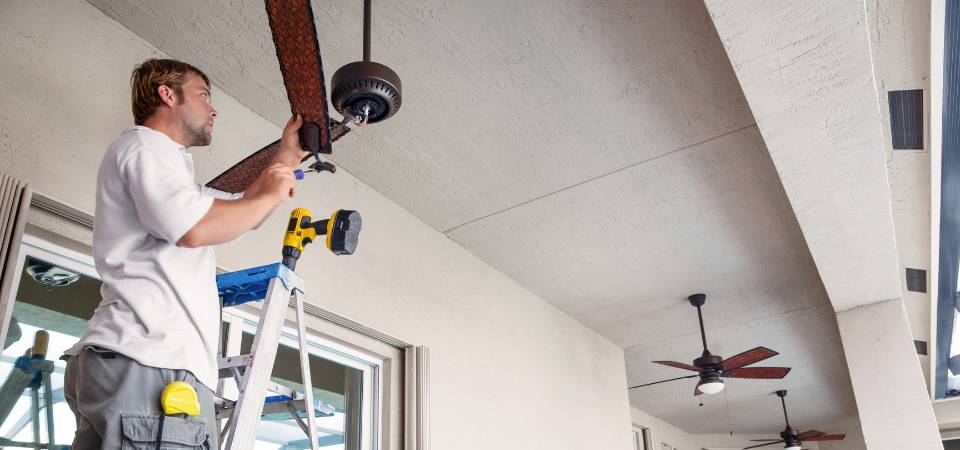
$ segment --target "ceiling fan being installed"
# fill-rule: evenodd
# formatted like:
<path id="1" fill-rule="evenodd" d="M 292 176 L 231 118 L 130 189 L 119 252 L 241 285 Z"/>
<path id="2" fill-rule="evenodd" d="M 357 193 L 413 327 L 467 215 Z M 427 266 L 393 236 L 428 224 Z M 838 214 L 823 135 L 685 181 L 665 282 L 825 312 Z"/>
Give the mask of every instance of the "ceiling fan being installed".
<path id="1" fill-rule="evenodd" d="M 815 430 L 806 431 L 801 433 L 790 427 L 785 405 L 786 390 L 777 390 L 776 395 L 780 397 L 782 404 L 786 426 L 785 430 L 780 433 L 781 439 L 768 439 L 752 440 L 756 442 L 765 442 L 767 443 L 746 447 L 742 450 L 757 448 L 784 442 L 785 444 L 785 450 L 801 450 L 802 441 L 825 441 L 844 440 L 845 434 L 827 434 L 823 432 Z"/>
<path id="2" fill-rule="evenodd" d="M 706 299 L 705 294 L 694 294 L 688 297 L 689 301 L 697 310 L 703 347 L 703 352 L 701 356 L 693 360 L 693 365 L 672 361 L 652 361 L 659 364 L 697 372 L 696 374 L 648 383 L 630 387 L 632 389 L 672 381 L 696 377 L 701 378 L 695 388 L 695 395 L 719 393 L 725 387 L 721 378 L 765 379 L 783 379 L 792 368 L 786 367 L 744 367 L 779 354 L 774 351 L 764 347 L 758 347 L 725 359 L 718 355 L 711 354 L 707 348 L 701 308 L 704 304 Z"/>
<path id="3" fill-rule="evenodd" d="M 396 113 L 401 105 L 401 83 L 397 74 L 388 67 L 370 60 L 371 0 L 364 0 L 363 59 L 343 66 L 333 75 L 331 97 L 333 107 L 344 117 L 338 121 L 328 116 L 328 103 L 319 44 L 310 0 L 265 0 L 267 15 L 289 102 L 293 113 L 302 115 L 304 122 L 300 130 L 301 147 L 311 153 L 303 161 L 314 158 L 307 172 L 336 171 L 331 163 L 321 160 L 319 154 L 332 154 L 331 144 L 349 132 L 351 123 L 360 127 L 387 119 Z M 269 164 L 279 144 L 278 140 L 254 153 L 210 181 L 205 186 L 231 193 L 243 192 Z"/>

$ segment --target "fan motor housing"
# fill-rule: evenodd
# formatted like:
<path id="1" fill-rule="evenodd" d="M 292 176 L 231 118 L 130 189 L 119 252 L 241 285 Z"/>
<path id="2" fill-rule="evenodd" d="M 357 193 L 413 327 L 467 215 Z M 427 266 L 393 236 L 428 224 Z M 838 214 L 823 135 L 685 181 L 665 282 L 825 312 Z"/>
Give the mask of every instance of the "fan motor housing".
<path id="1" fill-rule="evenodd" d="M 693 365 L 699 368 L 707 370 L 715 370 L 721 366 L 723 359 L 721 356 L 711 354 L 707 354 L 698 358 L 693 361 Z"/>
<path id="2" fill-rule="evenodd" d="M 342 114 L 363 117 L 365 107 L 369 108 L 367 118 L 367 123 L 374 123 L 387 119 L 396 113 L 401 105 L 401 83 L 397 74 L 387 66 L 371 61 L 356 61 L 341 67 L 332 77 L 331 101 L 335 109 Z"/>

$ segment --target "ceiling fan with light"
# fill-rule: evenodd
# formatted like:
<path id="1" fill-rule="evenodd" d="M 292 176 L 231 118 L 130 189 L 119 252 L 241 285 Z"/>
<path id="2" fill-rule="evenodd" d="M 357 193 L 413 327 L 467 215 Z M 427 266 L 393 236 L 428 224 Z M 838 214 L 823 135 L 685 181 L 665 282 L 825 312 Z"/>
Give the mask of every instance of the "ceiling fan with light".
<path id="1" fill-rule="evenodd" d="M 823 432 L 815 430 L 809 430 L 801 433 L 790 426 L 786 411 L 785 402 L 786 390 L 777 390 L 776 395 L 780 397 L 783 409 L 786 426 L 785 430 L 780 433 L 781 439 L 766 439 L 752 440 L 756 442 L 767 442 L 765 443 L 743 448 L 744 450 L 762 447 L 779 443 L 785 443 L 785 450 L 801 450 L 802 441 L 823 441 L 844 440 L 845 434 L 827 434 Z"/>
<path id="2" fill-rule="evenodd" d="M 659 364 L 697 372 L 696 374 L 648 383 L 630 387 L 631 389 L 658 384 L 671 381 L 696 377 L 701 378 L 695 388 L 694 395 L 709 394 L 716 394 L 723 390 L 724 384 L 721 378 L 770 379 L 783 379 L 792 368 L 786 367 L 744 367 L 774 356 L 779 353 L 764 347 L 758 347 L 725 359 L 718 355 L 711 354 L 707 348 L 701 308 L 704 304 L 706 299 L 705 294 L 694 294 L 688 297 L 689 301 L 697 310 L 703 347 L 703 354 L 698 358 L 694 359 L 692 365 L 673 361 L 652 361 Z"/>

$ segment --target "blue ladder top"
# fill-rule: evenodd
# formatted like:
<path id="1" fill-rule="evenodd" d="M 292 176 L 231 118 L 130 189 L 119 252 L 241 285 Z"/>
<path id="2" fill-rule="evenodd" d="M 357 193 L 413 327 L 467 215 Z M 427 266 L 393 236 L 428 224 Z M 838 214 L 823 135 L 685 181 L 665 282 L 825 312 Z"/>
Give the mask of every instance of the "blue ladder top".
<path id="1" fill-rule="evenodd" d="M 299 276 L 280 262 L 266 265 L 217 275 L 216 278 L 218 291 L 223 303 L 223 307 L 228 307 L 265 299 L 270 281 L 278 277 L 286 289 L 291 290 L 295 288 L 302 291 L 298 286 L 296 282 Z"/>

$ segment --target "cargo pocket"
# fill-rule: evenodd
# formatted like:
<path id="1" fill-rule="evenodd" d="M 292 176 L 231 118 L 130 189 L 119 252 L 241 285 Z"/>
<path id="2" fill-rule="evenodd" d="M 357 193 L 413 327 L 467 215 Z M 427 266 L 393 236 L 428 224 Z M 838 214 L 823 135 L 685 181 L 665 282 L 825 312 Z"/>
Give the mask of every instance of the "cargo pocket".
<path id="1" fill-rule="evenodd" d="M 164 420 L 161 441 L 161 449 L 199 449 L 208 450 L 210 445 L 205 421 L 198 418 L 184 418 L 173 416 L 167 416 Z M 123 440 L 122 438 L 122 450 L 155 450 L 160 418 L 159 414 L 135 414 L 127 413 L 121 415 Z"/>

